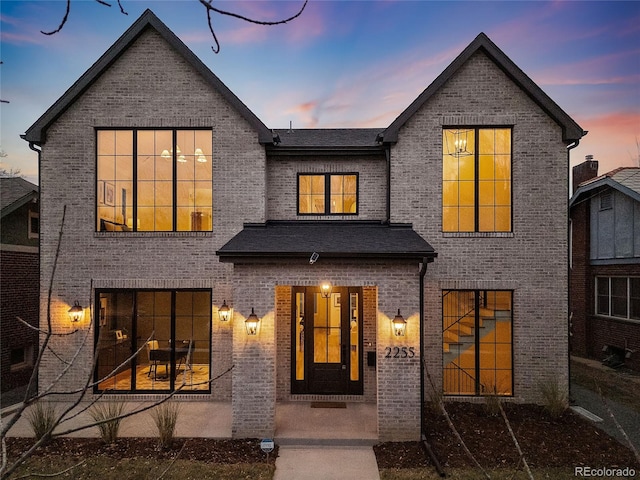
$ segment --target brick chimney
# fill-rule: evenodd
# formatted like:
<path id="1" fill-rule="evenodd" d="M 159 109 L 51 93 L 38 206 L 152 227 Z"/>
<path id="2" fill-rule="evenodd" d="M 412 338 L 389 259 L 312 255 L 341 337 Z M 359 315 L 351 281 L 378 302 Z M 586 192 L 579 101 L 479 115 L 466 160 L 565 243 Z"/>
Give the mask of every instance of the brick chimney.
<path id="1" fill-rule="evenodd" d="M 573 187 L 572 191 L 575 193 L 579 185 L 584 182 L 598 176 L 598 161 L 593 159 L 593 155 L 586 155 L 584 162 L 580 164 L 573 167 L 572 172 L 572 183 Z"/>

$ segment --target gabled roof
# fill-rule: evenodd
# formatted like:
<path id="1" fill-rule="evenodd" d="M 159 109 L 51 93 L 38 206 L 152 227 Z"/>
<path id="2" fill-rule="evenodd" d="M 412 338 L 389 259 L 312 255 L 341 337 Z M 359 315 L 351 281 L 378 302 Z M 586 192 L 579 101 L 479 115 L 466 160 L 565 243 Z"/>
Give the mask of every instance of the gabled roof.
<path id="1" fill-rule="evenodd" d="M 398 138 L 398 130 L 461 68 L 477 51 L 482 51 L 489 58 L 525 93 L 537 104 L 562 128 L 564 142 L 571 143 L 578 140 L 587 133 L 567 114 L 484 34 L 480 33 L 462 52 L 391 124 L 382 135 L 384 142 L 396 142 Z"/>
<path id="2" fill-rule="evenodd" d="M 408 224 L 383 224 L 379 222 L 361 221 L 270 221 L 263 224 L 245 224 L 243 229 L 216 252 L 222 262 L 232 262 L 239 260 L 274 258 L 295 258 L 308 260 L 315 251 L 319 256 L 319 261 L 325 258 L 362 258 L 411 259 L 422 261 L 425 257 L 431 262 L 437 255 L 432 246 L 428 243 Z"/>
<path id="3" fill-rule="evenodd" d="M 32 202 L 37 201 L 39 197 L 39 187 L 24 179 L 19 177 L 0 177 L 0 197 L 1 217 L 4 217 L 26 204 Z"/>
<path id="4" fill-rule="evenodd" d="M 140 36 L 149 28 L 154 29 L 197 71 L 208 81 L 212 88 L 218 91 L 232 107 L 236 109 L 240 114 L 257 132 L 259 143 L 272 143 L 272 133 L 262 122 L 182 41 L 162 22 L 155 15 L 151 10 L 147 9 L 125 33 L 82 75 L 22 136 L 24 140 L 38 144 L 46 143 L 46 132 L 50 125 L 58 119 Z"/>
<path id="5" fill-rule="evenodd" d="M 621 167 L 612 171 L 581 183 L 571 198 L 570 203 L 570 207 L 577 203 L 582 196 L 590 192 L 601 189 L 605 187 L 610 187 L 640 202 L 640 167 Z"/>

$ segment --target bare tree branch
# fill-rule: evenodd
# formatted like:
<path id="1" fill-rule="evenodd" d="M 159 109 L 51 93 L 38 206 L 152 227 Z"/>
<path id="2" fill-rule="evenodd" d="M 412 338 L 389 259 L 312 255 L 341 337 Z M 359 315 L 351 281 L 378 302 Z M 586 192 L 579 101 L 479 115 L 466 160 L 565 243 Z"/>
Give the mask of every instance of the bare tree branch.
<path id="1" fill-rule="evenodd" d="M 212 5 L 212 0 L 198 0 L 207 10 L 208 26 L 216 45 L 211 47 L 214 53 L 219 53 L 220 49 L 220 44 L 214 31 L 211 15 L 211 11 L 223 15 L 229 16 L 251 23 L 259 25 L 270 26 L 284 24 L 289 22 L 300 16 L 306 7 L 308 0 L 305 0 L 300 10 L 294 15 L 282 20 L 274 21 L 262 21 L 254 19 L 238 14 L 217 8 Z"/>

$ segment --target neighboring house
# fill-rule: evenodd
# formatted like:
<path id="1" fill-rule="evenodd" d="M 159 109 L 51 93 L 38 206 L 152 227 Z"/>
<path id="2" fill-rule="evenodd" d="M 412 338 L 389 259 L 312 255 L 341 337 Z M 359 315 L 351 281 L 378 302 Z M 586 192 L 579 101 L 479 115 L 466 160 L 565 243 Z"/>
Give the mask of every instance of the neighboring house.
<path id="1" fill-rule="evenodd" d="M 570 282 L 571 310 L 571 350 L 573 354 L 602 360 L 612 366 L 624 365 L 640 371 L 640 167 L 619 168 L 598 177 L 598 162 L 589 157 L 585 162 L 573 168 L 574 192 L 570 202 L 570 209 L 572 237 L 572 260 Z"/>
<path id="2" fill-rule="evenodd" d="M 39 311 L 39 257 L 38 253 L 39 237 L 39 197 L 38 186 L 18 177 L 2 177 L 0 181 L 1 222 L 0 229 L 0 289 L 1 293 L 0 308 L 0 375 L 1 392 L 20 391 L 27 385 L 31 376 L 38 345 L 38 335 L 35 330 L 19 322 L 17 316 L 34 327 L 38 327 Z"/>
<path id="3" fill-rule="evenodd" d="M 482 33 L 391 125 L 377 129 L 302 129 L 273 131 L 266 126 L 149 10 L 22 136 L 40 151 L 43 226 L 41 319 L 47 309 L 45 287 L 50 279 L 64 205 L 66 213 L 51 307 L 55 327 L 65 333 L 77 328 L 94 335 L 98 361 L 95 391 L 137 400 L 162 397 L 186 381 L 177 398 L 225 401 L 232 403 L 232 432 L 237 438 L 274 435 L 276 411 L 281 402 L 320 400 L 375 403 L 379 436 L 381 440 L 420 439 L 421 401 L 433 394 L 424 373 L 449 397 L 464 399 L 494 393 L 522 402 L 541 402 L 539 383 L 557 381 L 561 390 L 568 390 L 568 240 L 568 151 L 585 132 Z M 60 358 L 49 357 L 40 373 L 43 386 L 65 371 L 60 387 L 75 388 L 86 380 L 95 351 L 87 342 L 72 369 L 60 362 L 82 345 L 81 335 L 55 337 L 52 347 Z M 71 321 L 66 313 L 77 301 L 84 309 L 84 320 Z"/>

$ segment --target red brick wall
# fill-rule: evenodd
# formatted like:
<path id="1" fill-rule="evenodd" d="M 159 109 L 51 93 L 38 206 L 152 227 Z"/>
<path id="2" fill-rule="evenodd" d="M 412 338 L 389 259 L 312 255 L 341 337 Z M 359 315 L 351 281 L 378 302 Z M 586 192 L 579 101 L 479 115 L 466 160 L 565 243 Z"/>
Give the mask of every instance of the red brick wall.
<path id="1" fill-rule="evenodd" d="M 30 343 L 33 347 L 32 352 L 36 355 L 38 346 L 38 335 L 31 329 L 20 323 L 16 318 L 17 315 L 34 326 L 38 326 L 39 304 L 39 281 L 38 254 L 2 250 L 0 254 L 0 289 L 2 293 L 0 306 L 1 352 L 0 364 L 1 368 L 1 390 L 5 392 L 28 383 L 32 371 L 30 367 L 11 372 L 10 352 L 12 348 L 27 347 Z"/>
<path id="2" fill-rule="evenodd" d="M 570 352 L 582 356 L 588 356 L 587 342 L 588 332 L 587 315 L 593 312 L 592 288 L 590 284 L 589 265 L 589 202 L 583 202 L 576 205 L 571 209 L 572 241 L 572 266 L 569 280 L 571 323 Z"/>

